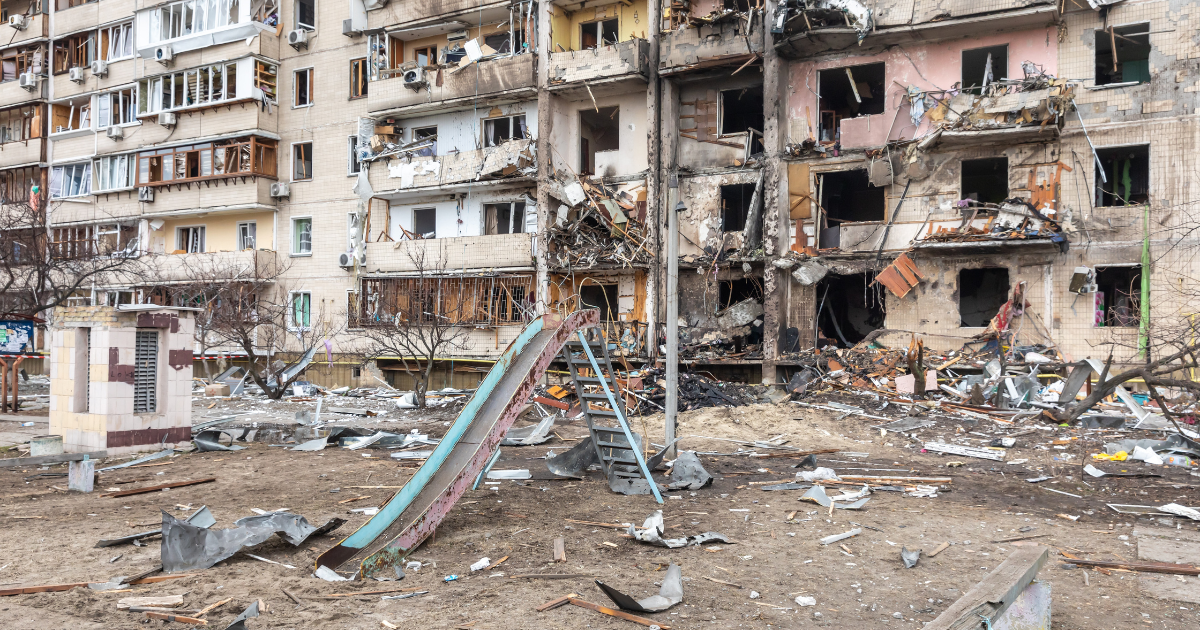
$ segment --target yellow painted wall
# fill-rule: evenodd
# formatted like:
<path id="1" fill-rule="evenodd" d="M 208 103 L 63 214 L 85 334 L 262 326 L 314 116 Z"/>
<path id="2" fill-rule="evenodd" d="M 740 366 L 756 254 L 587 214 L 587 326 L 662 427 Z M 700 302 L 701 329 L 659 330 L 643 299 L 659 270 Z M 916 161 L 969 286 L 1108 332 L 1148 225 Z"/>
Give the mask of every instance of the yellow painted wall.
<path id="1" fill-rule="evenodd" d="M 561 7 L 552 6 L 554 13 L 551 18 L 552 42 L 552 52 L 559 52 L 559 46 L 567 50 L 580 50 L 580 28 L 582 24 L 616 16 L 618 20 L 618 41 L 626 41 L 632 38 L 646 38 L 649 24 L 647 4 L 647 0 L 636 0 L 628 6 L 618 3 L 569 12 Z"/>
<path id="2" fill-rule="evenodd" d="M 202 217 L 189 217 L 167 220 L 161 230 L 149 232 L 153 251 L 158 251 L 157 244 L 164 242 L 166 254 L 174 251 L 178 247 L 177 227 L 205 225 L 205 252 L 234 251 L 236 247 L 237 231 L 237 224 L 246 221 L 256 221 L 256 240 L 258 249 L 274 249 L 273 238 L 275 212 L 257 212 L 214 215 Z"/>

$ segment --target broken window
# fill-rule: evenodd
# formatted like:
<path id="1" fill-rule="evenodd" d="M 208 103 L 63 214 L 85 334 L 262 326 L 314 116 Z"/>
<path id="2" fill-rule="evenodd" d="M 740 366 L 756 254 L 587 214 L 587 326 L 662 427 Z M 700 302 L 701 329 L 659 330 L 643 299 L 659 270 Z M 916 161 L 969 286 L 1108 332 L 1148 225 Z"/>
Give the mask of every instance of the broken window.
<path id="1" fill-rule="evenodd" d="M 1009 196 L 1008 179 L 1008 161 L 1006 157 L 962 160 L 962 182 L 961 198 L 974 200 L 983 203 L 1001 203 Z"/>
<path id="2" fill-rule="evenodd" d="M 348 138 L 348 174 L 353 175 L 357 174 L 361 171 L 362 163 L 358 154 L 358 135 L 350 135 Z"/>
<path id="3" fill-rule="evenodd" d="M 821 310 L 818 314 L 818 327 L 821 338 L 834 340 L 841 347 L 850 347 L 862 341 L 871 332 L 883 327 L 885 319 L 885 304 L 879 285 L 873 283 L 869 274 L 838 275 L 827 274 L 818 286 L 817 294 Z"/>
<path id="4" fill-rule="evenodd" d="M 295 6 L 296 18 L 296 29 L 305 29 L 311 31 L 315 31 L 316 15 L 316 0 L 296 0 Z"/>
<path id="5" fill-rule="evenodd" d="M 726 185 L 720 186 L 722 232 L 740 232 L 745 230 L 748 217 L 751 211 L 751 205 L 756 183 Z"/>
<path id="6" fill-rule="evenodd" d="M 1141 266 L 1111 266 L 1096 268 L 1095 319 L 1094 326 L 1099 327 L 1137 327 L 1140 323 L 1141 272 Z"/>
<path id="7" fill-rule="evenodd" d="M 619 149 L 620 120 L 618 106 L 584 110 L 580 111 L 580 173 L 590 175 L 610 175 L 616 173 L 606 173 L 606 166 L 616 166 L 616 153 Z M 608 155 L 596 155 L 602 152 L 612 152 Z M 599 166 L 596 159 L 600 160 Z"/>
<path id="8" fill-rule="evenodd" d="M 960 269 L 958 281 L 960 321 L 960 327 L 986 327 L 1002 305 L 1009 299 L 1009 273 L 1007 268 Z"/>
<path id="9" fill-rule="evenodd" d="M 293 181 L 311 180 L 313 176 L 312 147 L 311 142 L 293 144 Z"/>
<path id="10" fill-rule="evenodd" d="M 880 114 L 884 112 L 885 102 L 885 63 L 876 63 L 863 65 L 822 70 L 818 74 L 820 120 L 819 125 L 820 141 L 832 143 L 837 141 L 841 120 L 866 115 Z"/>
<path id="11" fill-rule="evenodd" d="M 188 253 L 203 253 L 205 250 L 205 226 L 191 226 L 177 228 L 177 250 Z"/>
<path id="12" fill-rule="evenodd" d="M 1108 85 L 1122 83 L 1145 83 L 1150 81 L 1149 61 L 1150 49 L 1149 36 L 1150 26 L 1148 22 L 1096 31 L 1095 85 Z"/>
<path id="13" fill-rule="evenodd" d="M 750 10 L 750 5 L 749 0 L 723 0 L 723 9 L 735 11 L 742 13 L 748 13 Z"/>
<path id="14" fill-rule="evenodd" d="M 423 141 L 429 141 L 430 146 L 424 147 L 416 151 L 415 155 L 429 157 L 437 155 L 437 142 L 438 128 L 435 126 L 430 127 L 416 128 L 412 130 L 412 142 Z"/>
<path id="15" fill-rule="evenodd" d="M 822 174 L 819 203 L 825 212 L 825 219 L 831 223 L 830 227 L 836 227 L 842 222 L 885 221 L 886 207 L 886 188 L 871 185 L 866 169 L 836 172 Z"/>
<path id="16" fill-rule="evenodd" d="M 365 98 L 368 94 L 368 75 L 367 62 L 366 58 L 360 58 L 351 60 L 350 77 L 350 99 Z"/>
<path id="17" fill-rule="evenodd" d="M 525 224 L 525 202 L 505 202 L 499 203 L 485 204 L 485 235 L 493 235 L 523 233 Z"/>
<path id="18" fill-rule="evenodd" d="M 579 287 L 580 309 L 600 309 L 600 321 L 612 321 L 617 319 L 618 307 L 618 284 L 595 284 L 590 282 Z"/>
<path id="19" fill-rule="evenodd" d="M 82 196 L 91 194 L 91 162 L 73 164 L 53 167 L 51 171 L 50 184 L 50 195 L 52 199 L 56 199 Z"/>
<path id="20" fill-rule="evenodd" d="M 485 119 L 484 124 L 484 147 L 497 146 L 509 140 L 527 138 L 526 119 L 525 114 Z"/>
<path id="21" fill-rule="evenodd" d="M 70 68 L 81 67 L 88 67 L 94 58 L 94 32 L 86 32 L 65 37 L 54 42 L 54 55 L 53 74 L 57 75 L 68 72 Z"/>
<path id="22" fill-rule="evenodd" d="M 96 227 L 97 245 L 97 251 L 102 255 L 111 255 L 121 253 L 131 253 L 136 247 L 138 228 L 136 224 L 101 224 Z"/>
<path id="23" fill-rule="evenodd" d="M 393 325 L 396 321 L 419 322 L 431 321 L 434 317 L 464 325 L 502 325 L 526 322 L 531 314 L 532 303 L 531 298 L 533 276 L 495 276 L 466 278 L 425 276 L 417 278 L 364 279 L 359 297 L 360 302 L 357 314 L 351 316 L 351 325 L 355 327 L 369 327 Z"/>
<path id="24" fill-rule="evenodd" d="M 581 31 L 580 44 L 582 50 L 591 49 L 617 43 L 618 39 L 618 19 L 611 19 L 581 24 Z"/>
<path id="25" fill-rule="evenodd" d="M 714 311 L 718 311 L 748 299 L 752 299 L 759 302 L 763 301 L 763 287 L 760 279 L 752 277 L 746 277 L 737 279 L 721 281 L 718 285 L 718 303 Z"/>
<path id="26" fill-rule="evenodd" d="M 247 139 L 238 139 L 146 151 L 138 154 L 138 184 L 143 185 L 171 184 L 212 177 L 255 175 L 275 176 L 275 141 L 251 137 Z"/>
<path id="27" fill-rule="evenodd" d="M 250 221 L 248 222 L 240 222 L 237 227 L 238 229 L 238 246 L 239 250 L 252 250 L 256 248 L 256 222 Z"/>
<path id="28" fill-rule="evenodd" d="M 739 133 L 745 133 L 752 130 L 760 136 L 763 132 L 765 117 L 762 85 L 744 88 L 722 91 L 720 101 L 720 135 L 727 135 Z"/>
<path id="29" fill-rule="evenodd" d="M 981 93 L 985 87 L 996 81 L 1001 81 L 1007 79 L 1008 58 L 1008 49 L 1007 44 L 996 46 L 966 50 L 962 54 L 962 86 L 964 92 Z"/>
<path id="30" fill-rule="evenodd" d="M 1095 175 L 1095 206 L 1121 206 L 1139 204 L 1148 202 L 1150 177 L 1149 162 L 1149 145 L 1096 149 L 1097 156 L 1104 170 L 1102 175 L 1097 168 Z"/>
<path id="31" fill-rule="evenodd" d="M 413 210 L 413 233 L 427 239 L 431 239 L 436 238 L 436 208 L 417 208 Z"/>
<path id="32" fill-rule="evenodd" d="M 303 107 L 313 105 L 313 68 L 307 68 L 294 71 L 293 90 L 294 94 L 293 107 Z"/>

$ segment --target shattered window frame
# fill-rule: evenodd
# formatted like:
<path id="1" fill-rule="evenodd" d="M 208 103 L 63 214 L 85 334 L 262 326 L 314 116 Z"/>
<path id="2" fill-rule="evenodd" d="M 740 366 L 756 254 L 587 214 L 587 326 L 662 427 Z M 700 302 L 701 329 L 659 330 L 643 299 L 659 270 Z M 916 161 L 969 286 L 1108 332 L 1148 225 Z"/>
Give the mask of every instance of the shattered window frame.
<path id="1" fill-rule="evenodd" d="M 347 138 L 348 147 L 347 164 L 347 176 L 353 176 L 359 174 L 362 168 L 362 162 L 359 158 L 358 153 L 358 135 L 349 135 Z"/>
<path id="2" fill-rule="evenodd" d="M 313 106 L 315 89 L 314 82 L 314 67 L 298 68 L 293 71 L 293 109 L 309 107 Z"/>
<path id="3" fill-rule="evenodd" d="M 311 181 L 314 175 L 313 170 L 313 142 L 310 141 L 306 142 L 297 142 L 292 144 L 292 182 L 307 181 Z"/>
<path id="4" fill-rule="evenodd" d="M 1150 82 L 1149 58 L 1152 48 L 1149 37 L 1151 30 L 1149 21 L 1121 26 L 1110 26 L 1106 29 L 1096 29 L 1094 47 L 1094 86 L 1135 85 Z M 1138 52 L 1142 47 L 1145 51 L 1144 59 Z M 1110 69 L 1109 62 L 1120 67 Z M 1113 47 L 1116 43 L 1116 54 L 1114 60 Z M 1139 55 L 1136 57 L 1125 57 L 1130 54 Z M 1127 71 L 1126 63 L 1132 64 Z M 1132 78 L 1126 78 L 1127 73 Z"/>
<path id="5" fill-rule="evenodd" d="M 601 48 L 615 44 L 619 42 L 619 17 L 606 18 L 580 23 L 580 50 L 588 50 Z M 611 23 L 612 27 L 611 33 L 614 38 L 610 41 L 604 38 L 609 29 L 605 26 Z M 585 36 L 589 35 L 595 39 L 590 47 L 585 44 Z M 589 27 L 593 32 L 589 33 Z"/>
<path id="6" fill-rule="evenodd" d="M 350 59 L 350 93 L 349 98 L 352 100 L 364 98 L 368 96 L 369 84 L 369 77 L 368 66 L 366 57 Z"/>
<path id="7" fill-rule="evenodd" d="M 817 71 L 818 108 L 817 137 L 822 142 L 832 143 L 836 141 L 840 132 L 840 125 L 843 120 L 886 113 L 887 63 L 882 61 L 873 62 L 824 68 Z M 827 88 L 833 89 L 831 77 L 835 77 L 838 82 L 845 80 L 846 84 L 851 86 L 848 95 L 858 94 L 857 102 L 860 108 L 858 113 L 848 116 L 842 116 L 838 114 L 841 105 L 835 108 L 832 102 L 832 94 L 827 92 Z M 854 74 L 856 70 L 864 77 L 867 69 L 871 69 L 873 75 L 876 69 L 880 70 L 881 80 L 874 86 L 879 89 L 879 94 L 862 95 L 858 83 L 870 84 L 866 81 L 859 81 Z M 861 107 L 865 101 L 869 107 Z M 830 121 L 827 126 L 826 117 Z M 852 84 L 851 77 L 855 77 Z"/>
<path id="8" fill-rule="evenodd" d="M 189 254 L 202 253 L 206 253 L 206 225 L 202 224 L 192 225 L 176 226 L 176 251 L 182 251 Z"/>
<path id="9" fill-rule="evenodd" d="M 760 102 L 765 106 L 765 93 L 763 84 L 759 84 L 744 87 L 722 90 L 718 91 L 718 118 L 717 125 L 719 137 L 731 137 L 751 133 L 751 118 L 762 117 L 763 121 L 762 127 L 765 127 L 765 109 L 760 109 L 757 117 L 741 115 L 737 118 L 745 122 L 745 129 L 735 130 L 726 130 L 726 122 L 732 117 L 727 117 L 726 96 L 738 92 L 736 99 L 740 101 L 743 97 L 753 91 L 758 92 Z M 764 129 L 753 129 L 753 132 L 761 137 Z"/>
<path id="10" fill-rule="evenodd" d="M 499 146 L 509 141 L 525 139 L 529 136 L 525 113 L 486 118 L 483 122 L 483 147 L 490 147 Z M 507 132 L 498 129 L 497 124 L 501 121 L 505 121 L 507 126 Z M 498 134 L 508 133 L 507 137 L 494 137 Z M 522 135 L 517 136 L 518 132 Z"/>
<path id="11" fill-rule="evenodd" d="M 241 221 L 237 225 L 238 251 L 255 250 L 257 243 L 256 234 L 256 221 Z"/>
<path id="12" fill-rule="evenodd" d="M 483 235 L 493 236 L 524 233 L 526 204 L 522 199 L 512 201 L 497 201 L 484 204 L 484 226 Z M 506 212 L 508 217 L 507 226 L 509 231 L 500 231 L 501 206 L 507 206 Z M 520 221 L 515 217 L 520 216 Z M 518 204 L 520 207 L 518 213 Z"/>
<path id="13" fill-rule="evenodd" d="M 753 182 L 747 183 L 737 183 L 720 185 L 719 190 L 721 228 L 722 233 L 739 233 L 745 231 L 752 211 L 753 194 L 757 185 Z M 735 194 L 734 189 L 739 192 L 742 199 L 740 214 L 740 226 L 733 228 L 729 227 L 730 209 L 726 207 L 726 202 L 732 199 L 726 194 Z"/>
<path id="14" fill-rule="evenodd" d="M 1009 43 L 966 49 L 961 52 L 960 65 L 960 86 L 964 93 L 981 94 L 989 86 L 999 81 L 1004 81 L 1008 79 L 1008 73 L 1010 62 Z M 968 56 L 972 56 L 971 63 L 972 67 L 971 76 L 976 74 L 973 68 L 974 56 L 983 55 L 980 61 L 983 65 L 979 70 L 980 84 L 968 84 Z M 990 81 L 987 76 L 987 55 L 992 55 L 992 76 Z M 995 59 L 994 53 L 1003 48 L 1004 58 L 1003 65 Z"/>
<path id="15" fill-rule="evenodd" d="M 1093 160 L 1094 196 L 1093 201 L 1096 207 L 1127 207 L 1148 203 L 1152 186 L 1151 159 L 1151 145 L 1147 143 L 1109 147 L 1095 147 L 1096 156 L 1100 164 Z M 1129 158 L 1130 162 L 1123 170 L 1115 162 L 1119 154 L 1127 151 L 1136 153 Z M 1124 195 L 1118 195 L 1118 186 L 1125 186 Z M 1135 160 L 1141 162 L 1137 167 L 1137 172 L 1133 172 Z M 1105 177 L 1101 177 L 1099 168 L 1104 168 Z M 1139 186 L 1144 181 L 1144 190 Z M 1113 170 L 1109 171 L 1110 165 Z"/>
<path id="16" fill-rule="evenodd" d="M 432 137 L 433 146 L 421 149 L 415 152 L 415 156 L 426 157 L 432 157 L 437 155 L 437 145 L 438 125 L 414 128 L 411 130 L 411 141 L 414 142 Z"/>
<path id="17" fill-rule="evenodd" d="M 1094 328 L 1139 328 L 1141 321 L 1141 278 L 1143 269 L 1141 264 L 1116 264 L 1112 265 L 1097 265 L 1094 269 L 1095 273 L 1096 291 L 1094 295 Z M 1127 279 L 1129 285 L 1124 287 L 1119 284 L 1123 279 Z M 1113 291 L 1104 291 L 1107 286 L 1112 286 Z"/>

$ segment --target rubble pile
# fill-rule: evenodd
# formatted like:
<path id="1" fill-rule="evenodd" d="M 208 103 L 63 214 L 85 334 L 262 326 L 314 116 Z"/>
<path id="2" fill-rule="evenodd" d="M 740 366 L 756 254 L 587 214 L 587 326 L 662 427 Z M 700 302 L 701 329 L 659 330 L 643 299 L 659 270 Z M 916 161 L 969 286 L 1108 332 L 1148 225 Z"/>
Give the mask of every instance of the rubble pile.
<path id="1" fill-rule="evenodd" d="M 564 185 L 560 183 L 570 176 L 561 173 L 557 181 L 562 193 L 556 196 L 569 203 L 560 205 L 548 228 L 549 257 L 560 268 L 576 270 L 600 267 L 619 268 L 648 265 L 653 256 L 647 243 L 645 194 L 644 190 L 638 195 L 634 194 L 641 186 L 628 189 L 607 185 L 599 181 L 581 177 Z"/>
<path id="2" fill-rule="evenodd" d="M 719 381 L 698 373 L 680 373 L 679 375 L 678 399 L 680 411 L 684 411 L 710 407 L 736 407 L 770 401 L 765 394 L 765 387 Z M 647 371 L 646 382 L 654 384 L 645 390 L 646 398 L 659 405 L 665 404 L 666 395 L 665 368 L 657 368 Z"/>

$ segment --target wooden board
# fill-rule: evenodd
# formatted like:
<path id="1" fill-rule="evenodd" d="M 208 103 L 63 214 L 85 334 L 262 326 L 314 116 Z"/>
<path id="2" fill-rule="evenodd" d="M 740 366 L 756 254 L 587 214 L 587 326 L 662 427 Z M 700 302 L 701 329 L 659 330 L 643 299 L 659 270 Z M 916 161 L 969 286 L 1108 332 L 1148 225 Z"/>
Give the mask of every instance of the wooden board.
<path id="1" fill-rule="evenodd" d="M 103 497 L 121 497 L 157 491 L 165 489 L 188 486 L 212 482 L 216 482 L 216 478 L 206 478 L 203 479 L 163 484 L 156 486 L 119 491 L 101 495 Z"/>
<path id="2" fill-rule="evenodd" d="M 993 619 L 998 618 L 1035 577 L 1048 558 L 1048 548 L 1040 546 L 1017 548 L 995 569 L 934 620 L 925 626 L 923 630 L 962 630 L 979 628 L 981 624 L 980 615 Z"/>
<path id="3" fill-rule="evenodd" d="M 807 163 L 789 162 L 787 168 L 789 205 L 790 209 L 790 219 L 795 220 L 811 218 L 811 202 L 810 165 Z"/>
<path id="4" fill-rule="evenodd" d="M 64 453 L 64 454 L 29 457 L 10 458 L 0 459 L 0 468 L 41 465 L 53 463 L 58 463 L 74 461 L 82 461 L 86 458 L 93 459 L 99 459 L 107 457 L 107 452 L 103 450 L 86 453 Z"/>

